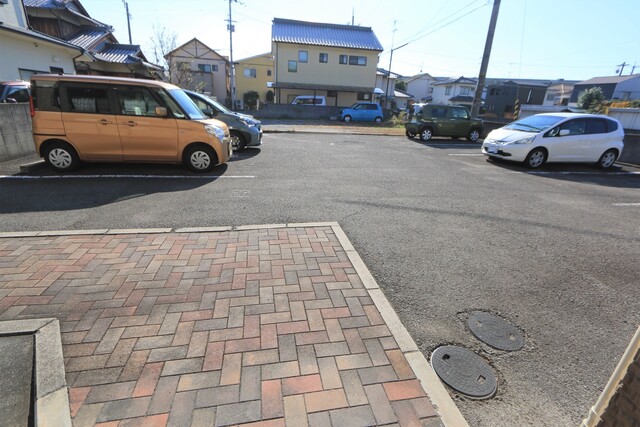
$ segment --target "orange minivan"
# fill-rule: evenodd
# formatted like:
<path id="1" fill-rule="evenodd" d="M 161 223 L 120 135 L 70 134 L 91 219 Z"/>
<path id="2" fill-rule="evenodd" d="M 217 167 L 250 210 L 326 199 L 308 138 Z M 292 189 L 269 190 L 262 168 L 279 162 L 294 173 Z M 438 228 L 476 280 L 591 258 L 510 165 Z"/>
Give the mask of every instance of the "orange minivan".
<path id="1" fill-rule="evenodd" d="M 232 150 L 228 126 L 221 121 L 207 118 L 180 88 L 163 82 L 148 80 L 99 76 L 67 75 L 32 75 L 31 80 L 31 113 L 33 121 L 33 136 L 36 151 L 50 167 L 59 172 L 68 172 L 77 169 L 81 161 L 90 162 L 150 162 L 183 163 L 193 172 L 209 172 L 216 164 L 224 163 L 230 158 Z"/>

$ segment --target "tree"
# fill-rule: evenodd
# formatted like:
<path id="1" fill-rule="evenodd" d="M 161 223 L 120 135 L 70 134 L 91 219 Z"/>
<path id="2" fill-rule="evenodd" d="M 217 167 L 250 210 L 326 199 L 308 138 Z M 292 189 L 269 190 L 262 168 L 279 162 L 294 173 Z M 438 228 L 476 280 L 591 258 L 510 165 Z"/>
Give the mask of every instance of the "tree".
<path id="1" fill-rule="evenodd" d="M 266 101 L 271 103 L 274 101 L 275 97 L 275 95 L 273 91 L 272 90 L 268 90 L 266 93 Z"/>
<path id="2" fill-rule="evenodd" d="M 244 104 L 253 109 L 256 108 L 257 102 L 259 98 L 259 94 L 255 91 L 249 91 L 243 94 L 243 96 Z"/>
<path id="3" fill-rule="evenodd" d="M 171 81 L 172 71 L 170 65 L 166 57 L 167 54 L 174 50 L 177 46 L 177 34 L 168 30 L 166 27 L 153 25 L 153 34 L 150 41 L 156 64 L 164 67 L 167 76 Z"/>
<path id="4" fill-rule="evenodd" d="M 402 81 L 396 81 L 395 85 L 395 89 L 405 92 L 406 92 L 407 87 L 406 86 L 406 82 Z"/>
<path id="5" fill-rule="evenodd" d="M 599 87 L 594 87 L 585 91 L 580 95 L 578 100 L 578 104 L 581 108 L 586 110 L 591 113 L 599 114 L 604 112 L 605 108 L 604 102 L 605 98 L 601 88 Z"/>

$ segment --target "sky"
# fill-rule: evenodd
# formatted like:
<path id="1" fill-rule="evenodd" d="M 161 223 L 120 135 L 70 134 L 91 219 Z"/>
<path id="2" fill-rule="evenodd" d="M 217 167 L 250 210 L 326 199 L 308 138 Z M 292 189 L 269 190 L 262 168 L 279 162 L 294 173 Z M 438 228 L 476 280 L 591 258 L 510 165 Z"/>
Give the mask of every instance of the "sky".
<path id="1" fill-rule="evenodd" d="M 231 8 L 235 29 L 233 36 L 233 60 L 237 60 L 269 52 L 271 48 L 271 27 L 273 18 L 278 18 L 336 24 L 353 24 L 371 28 L 384 48 L 379 57 L 379 68 L 389 69 L 390 53 L 394 48 L 390 71 L 407 77 L 425 72 L 436 77 L 478 77 L 494 0 L 313 0 L 233 0 Z M 618 75 L 623 63 L 622 74 L 640 73 L 640 0 L 502 0 L 500 7 L 487 74 L 489 78 L 585 80 L 594 77 Z M 154 36 L 154 28 L 163 28 L 177 35 L 178 46 L 195 37 L 223 56 L 229 56 L 230 44 L 227 22 L 229 11 L 229 0 L 127 0 L 131 17 L 132 44 L 140 44 L 149 62 L 155 62 L 151 41 Z M 119 43 L 129 42 L 125 8 L 122 0 L 80 0 L 92 18 L 112 26 Z"/>

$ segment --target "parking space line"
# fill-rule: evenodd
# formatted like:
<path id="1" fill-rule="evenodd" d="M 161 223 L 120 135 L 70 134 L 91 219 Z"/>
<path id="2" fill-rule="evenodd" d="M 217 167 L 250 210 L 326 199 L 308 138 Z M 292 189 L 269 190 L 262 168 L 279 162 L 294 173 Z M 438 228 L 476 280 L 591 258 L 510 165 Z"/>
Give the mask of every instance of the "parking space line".
<path id="1" fill-rule="evenodd" d="M 636 206 L 640 207 L 640 202 L 636 203 L 613 203 L 613 206 Z"/>
<path id="2" fill-rule="evenodd" d="M 448 153 L 449 156 L 485 156 L 481 153 Z"/>
<path id="3" fill-rule="evenodd" d="M 192 176 L 172 175 L 67 175 L 45 176 L 33 176 L 11 175 L 0 175 L 0 179 L 30 180 L 47 179 L 111 179 L 115 178 L 138 179 L 210 179 L 253 179 L 257 177 L 248 175 L 242 176 L 214 175 L 196 175 Z"/>

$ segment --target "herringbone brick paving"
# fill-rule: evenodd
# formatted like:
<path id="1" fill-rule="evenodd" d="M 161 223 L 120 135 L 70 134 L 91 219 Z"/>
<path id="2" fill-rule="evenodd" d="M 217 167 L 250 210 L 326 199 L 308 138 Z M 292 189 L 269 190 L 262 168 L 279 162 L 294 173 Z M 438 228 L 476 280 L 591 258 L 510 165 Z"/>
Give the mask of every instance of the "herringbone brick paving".
<path id="1" fill-rule="evenodd" d="M 0 239 L 0 321 L 55 316 L 60 322 L 72 418 L 75 426 L 150 426 L 227 425 L 278 426 L 439 425 L 437 414 L 356 272 L 331 227 L 304 227 L 207 233 L 178 233 L 66 236 Z"/>

